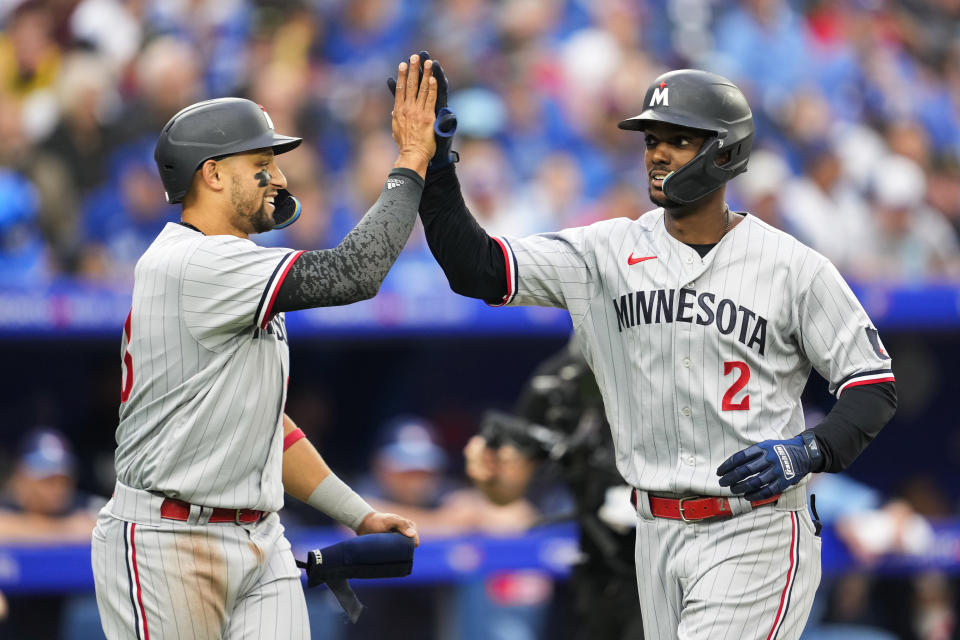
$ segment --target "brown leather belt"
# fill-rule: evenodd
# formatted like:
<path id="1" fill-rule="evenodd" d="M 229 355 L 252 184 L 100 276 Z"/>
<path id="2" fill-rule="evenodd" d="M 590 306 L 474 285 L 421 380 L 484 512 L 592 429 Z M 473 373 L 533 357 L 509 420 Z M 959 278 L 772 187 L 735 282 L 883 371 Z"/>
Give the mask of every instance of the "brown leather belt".
<path id="1" fill-rule="evenodd" d="M 232 522 L 238 524 L 248 524 L 258 522 L 265 514 L 264 510 L 213 508 L 212 513 L 207 522 L 212 523 L 219 523 Z M 179 521 L 188 521 L 192 504 L 187 502 L 166 497 L 161 504 L 161 518 Z"/>
<path id="2" fill-rule="evenodd" d="M 656 517 L 679 520 L 687 522 L 705 520 L 715 518 L 729 517 L 733 515 L 729 500 L 727 497 L 693 496 L 676 499 L 649 495 L 649 501 L 652 515 Z M 756 507 L 776 502 L 781 495 L 778 494 L 770 498 L 757 501 L 751 501 L 751 506 Z M 637 493 L 635 489 L 631 499 L 636 507 Z"/>

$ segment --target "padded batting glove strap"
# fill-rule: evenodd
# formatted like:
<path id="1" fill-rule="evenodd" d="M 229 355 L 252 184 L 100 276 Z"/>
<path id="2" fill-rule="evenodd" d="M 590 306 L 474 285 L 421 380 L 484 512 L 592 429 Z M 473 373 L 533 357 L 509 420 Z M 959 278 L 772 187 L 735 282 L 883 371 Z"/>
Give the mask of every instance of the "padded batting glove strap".
<path id="1" fill-rule="evenodd" d="M 784 492 L 788 488 L 796 484 L 811 471 L 811 453 L 802 434 L 788 440 L 767 440 L 749 447 L 733 455 L 718 467 L 719 484 L 723 487 L 730 487 L 735 494 L 742 494 L 744 498 L 750 501 L 763 500 Z M 814 438 L 813 445 L 817 456 L 819 452 Z"/>

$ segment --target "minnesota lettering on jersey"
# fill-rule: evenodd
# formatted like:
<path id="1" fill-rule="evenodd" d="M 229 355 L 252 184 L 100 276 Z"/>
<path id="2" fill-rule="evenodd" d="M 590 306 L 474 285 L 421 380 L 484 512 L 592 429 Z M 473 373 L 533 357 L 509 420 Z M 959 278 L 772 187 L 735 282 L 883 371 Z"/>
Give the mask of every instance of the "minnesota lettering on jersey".
<path id="1" fill-rule="evenodd" d="M 763 355 L 765 350 L 767 320 L 753 311 L 726 298 L 716 301 L 716 295 L 708 292 L 698 294 L 695 290 L 683 288 L 678 291 L 674 289 L 630 292 L 612 300 L 617 316 L 619 332 L 643 324 L 653 324 L 679 322 L 695 323 L 702 326 L 714 325 L 722 335 L 734 334 L 739 342 Z"/>

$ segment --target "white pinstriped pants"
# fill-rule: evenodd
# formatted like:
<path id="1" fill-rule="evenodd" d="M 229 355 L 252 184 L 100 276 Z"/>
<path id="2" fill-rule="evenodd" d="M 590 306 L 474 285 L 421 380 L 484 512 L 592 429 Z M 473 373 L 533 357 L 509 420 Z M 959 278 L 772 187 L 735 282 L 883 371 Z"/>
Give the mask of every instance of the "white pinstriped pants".
<path id="1" fill-rule="evenodd" d="M 769 504 L 730 518 L 689 523 L 640 514 L 638 518 L 636 555 L 639 590 L 645 638 L 662 640 L 797 640 L 805 626 L 821 576 L 820 556 L 821 540 L 814 533 L 814 525 L 806 508 L 793 511 Z"/>
<path id="2" fill-rule="evenodd" d="M 130 522 L 111 515 L 109 502 L 101 513 L 92 537 L 92 561 L 98 606 L 105 635 L 110 640 L 157 640 L 175 638 L 182 640 L 274 640 L 279 639 L 309 640 L 310 632 L 300 575 L 276 512 L 255 524 L 241 525 L 230 523 L 201 524 L 146 518 L 147 522 Z"/>

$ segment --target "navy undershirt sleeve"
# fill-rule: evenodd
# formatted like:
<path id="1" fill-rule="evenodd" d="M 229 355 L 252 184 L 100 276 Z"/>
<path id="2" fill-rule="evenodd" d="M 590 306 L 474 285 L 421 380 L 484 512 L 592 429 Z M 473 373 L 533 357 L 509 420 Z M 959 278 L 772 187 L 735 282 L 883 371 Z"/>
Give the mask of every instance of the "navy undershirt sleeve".
<path id="1" fill-rule="evenodd" d="M 453 165 L 428 173 L 419 211 L 430 250 L 443 270 L 453 291 L 461 295 L 481 299 L 491 304 L 501 304 L 507 292 L 506 268 L 502 248 L 480 226 L 467 209 Z"/>
<path id="2" fill-rule="evenodd" d="M 891 382 L 878 383 L 847 388 L 840 396 L 832 409 L 822 422 L 812 428 L 824 457 L 824 468 L 814 471 L 840 472 L 849 467 L 895 413 L 897 402 L 895 383 Z"/>

